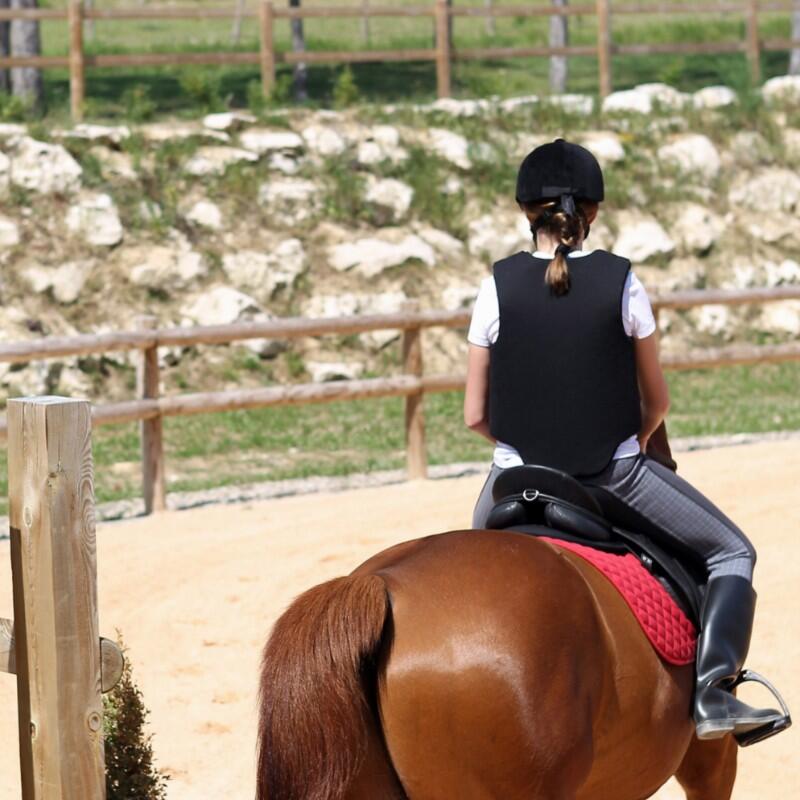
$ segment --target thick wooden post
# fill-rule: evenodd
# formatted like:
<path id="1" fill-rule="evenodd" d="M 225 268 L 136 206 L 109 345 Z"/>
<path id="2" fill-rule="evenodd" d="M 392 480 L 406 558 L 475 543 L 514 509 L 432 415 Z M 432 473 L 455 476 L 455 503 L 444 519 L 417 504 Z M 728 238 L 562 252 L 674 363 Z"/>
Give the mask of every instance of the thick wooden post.
<path id="1" fill-rule="evenodd" d="M 98 629 L 95 526 L 91 442 L 91 407 L 87 401 L 50 397 L 8 400 L 9 508 L 14 609 L 14 649 L 18 685 L 19 737 L 23 800 L 100 800 L 106 797 L 101 692 L 101 658 Z"/>
<path id="2" fill-rule="evenodd" d="M 140 426 L 143 484 L 143 495 L 146 514 L 166 510 L 166 483 L 162 417 L 158 416 L 151 419 L 142 420 Z M 139 399 L 157 399 L 160 393 L 160 369 L 158 359 L 158 346 L 143 349 L 137 370 L 137 394 Z M 157 318 L 150 316 L 143 316 L 136 319 L 137 328 L 151 330 L 157 327 Z"/>
<path id="3" fill-rule="evenodd" d="M 437 86 L 438 97 L 451 97 L 451 47 L 450 24 L 450 10 L 447 0 L 436 0 L 435 13 Z"/>
<path id="4" fill-rule="evenodd" d="M 83 36 L 84 13 L 82 0 L 70 0 L 68 8 L 68 19 L 70 50 L 69 56 L 70 72 L 70 83 L 71 113 L 73 122 L 80 122 L 83 118 L 83 109 L 85 97 L 85 72 Z"/>
<path id="5" fill-rule="evenodd" d="M 760 84 L 761 80 L 760 51 L 760 47 L 758 21 L 758 0 L 748 0 L 747 6 L 746 33 L 746 50 L 750 73 L 751 81 L 754 86 Z"/>
<path id="6" fill-rule="evenodd" d="M 423 479 L 427 477 L 427 464 L 424 417 L 424 391 L 406 397 L 405 421 L 406 430 L 407 466 L 409 479 Z M 419 377 L 423 376 L 422 335 L 421 327 L 404 330 L 403 341 L 404 374 Z"/>
<path id="7" fill-rule="evenodd" d="M 166 510 L 166 483 L 162 417 L 158 416 L 151 419 L 142 420 L 140 427 L 142 461 L 143 495 L 146 514 Z M 160 393 L 160 369 L 158 361 L 158 347 L 154 346 L 143 350 L 137 372 L 137 391 L 139 399 L 157 399 Z M 157 327 L 157 320 L 152 317 L 143 317 L 138 320 L 140 328 L 151 329 Z"/>
<path id="8" fill-rule="evenodd" d="M 262 0 L 260 7 L 260 57 L 263 93 L 266 97 L 270 96 L 274 88 L 276 75 L 275 70 L 274 29 L 274 10 L 271 0 Z"/>
<path id="9" fill-rule="evenodd" d="M 610 0 L 597 0 L 596 4 L 597 22 L 598 27 L 597 36 L 599 91 L 601 98 L 608 96 L 612 91 L 611 41 Z"/>

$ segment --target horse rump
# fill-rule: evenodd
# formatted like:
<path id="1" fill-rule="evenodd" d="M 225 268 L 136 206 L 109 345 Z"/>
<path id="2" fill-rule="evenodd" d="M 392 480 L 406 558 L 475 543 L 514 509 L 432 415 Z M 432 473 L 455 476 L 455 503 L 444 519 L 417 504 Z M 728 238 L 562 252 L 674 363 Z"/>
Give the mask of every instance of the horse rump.
<path id="1" fill-rule="evenodd" d="M 262 660 L 259 700 L 260 711 L 257 764 L 257 800 L 338 800 L 346 795 L 366 756 L 375 722 L 373 709 L 375 665 L 390 612 L 389 598 L 383 580 L 375 574 L 337 578 L 302 593 L 277 621 L 265 647 Z"/>

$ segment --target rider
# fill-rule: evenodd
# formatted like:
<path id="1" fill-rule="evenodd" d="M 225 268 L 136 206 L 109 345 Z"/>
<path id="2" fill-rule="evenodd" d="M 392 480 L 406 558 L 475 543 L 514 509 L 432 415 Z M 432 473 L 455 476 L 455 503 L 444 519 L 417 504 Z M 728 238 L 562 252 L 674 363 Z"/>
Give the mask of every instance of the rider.
<path id="1" fill-rule="evenodd" d="M 604 197 L 603 175 L 595 157 L 581 146 L 559 139 L 534 149 L 524 160 L 518 173 L 516 201 L 530 222 L 536 252 L 521 252 L 494 264 L 493 276 L 482 281 L 469 332 L 468 374 L 464 408 L 465 424 L 495 444 L 493 465 L 475 508 L 473 527 L 483 528 L 492 505 L 492 485 L 502 469 L 527 463 L 559 468 L 589 485 L 601 487 L 650 521 L 667 544 L 692 551 L 703 560 L 708 574 L 698 646 L 694 718 L 699 739 L 714 739 L 730 732 L 742 734 L 778 721 L 783 715 L 772 709 L 753 709 L 729 692 L 740 673 L 749 647 L 756 596 L 751 584 L 756 552 L 745 534 L 709 500 L 665 465 L 645 454 L 649 439 L 660 426 L 669 407 L 668 389 L 659 363 L 656 325 L 647 294 L 626 259 L 606 251 L 581 249 Z"/>

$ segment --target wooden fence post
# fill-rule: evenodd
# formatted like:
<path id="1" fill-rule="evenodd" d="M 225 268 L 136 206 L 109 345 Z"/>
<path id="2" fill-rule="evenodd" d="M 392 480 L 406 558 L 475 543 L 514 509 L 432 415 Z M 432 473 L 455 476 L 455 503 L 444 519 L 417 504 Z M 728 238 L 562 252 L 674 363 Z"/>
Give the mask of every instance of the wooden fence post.
<path id="1" fill-rule="evenodd" d="M 143 494 L 146 514 L 166 510 L 166 489 L 163 435 L 163 421 L 161 415 L 150 419 L 142 420 L 140 428 L 142 460 Z M 143 349 L 137 371 L 137 393 L 140 400 L 159 398 L 160 388 L 160 370 L 158 360 L 158 346 Z M 157 325 L 157 318 L 150 316 L 137 317 L 137 328 L 142 329 L 155 329 Z"/>
<path id="2" fill-rule="evenodd" d="M 760 52 L 759 30 L 758 23 L 758 0 L 748 0 L 747 6 L 746 31 L 746 50 L 752 84 L 757 86 L 761 81 Z"/>
<path id="3" fill-rule="evenodd" d="M 263 93 L 265 97 L 269 97 L 273 90 L 276 77 L 275 67 L 274 22 L 274 10 L 271 0 L 262 0 L 260 7 L 260 57 Z"/>
<path id="4" fill-rule="evenodd" d="M 450 9 L 446 0 L 436 0 L 435 13 L 436 51 L 437 92 L 439 98 L 451 96 L 451 48 L 450 25 Z"/>
<path id="5" fill-rule="evenodd" d="M 9 509 L 14 600 L 14 644 L 18 689 L 19 737 L 23 800 L 103 800 L 106 795 L 101 690 L 101 657 L 98 630 L 95 528 L 91 442 L 91 408 L 88 401 L 49 397 L 8 400 Z"/>
<path id="6" fill-rule="evenodd" d="M 70 0 L 68 8 L 70 84 L 71 114 L 73 122 L 80 122 L 83 118 L 83 111 L 85 96 L 85 70 L 83 36 L 84 12 L 82 0 Z"/>
<path id="7" fill-rule="evenodd" d="M 596 5 L 597 23 L 598 27 L 597 36 L 598 69 L 599 79 L 599 89 L 600 97 L 604 98 L 612 92 L 611 38 L 610 4 L 609 0 L 597 0 Z"/>
<path id="8" fill-rule="evenodd" d="M 406 396 L 405 420 L 406 430 L 407 467 L 410 479 L 423 479 L 427 477 L 427 464 L 424 413 L 424 393 L 421 389 L 420 392 Z M 405 330 L 403 336 L 403 357 L 405 374 L 421 378 L 423 374 L 422 339 L 422 328 L 411 328 Z"/>

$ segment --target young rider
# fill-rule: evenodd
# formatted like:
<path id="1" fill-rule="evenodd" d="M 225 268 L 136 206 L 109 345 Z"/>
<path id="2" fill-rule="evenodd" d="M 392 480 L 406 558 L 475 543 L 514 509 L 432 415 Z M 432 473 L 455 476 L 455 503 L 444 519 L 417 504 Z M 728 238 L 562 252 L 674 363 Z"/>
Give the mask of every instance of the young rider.
<path id="1" fill-rule="evenodd" d="M 517 180 L 517 202 L 530 222 L 536 252 L 522 252 L 498 262 L 480 288 L 469 333 L 468 374 L 464 408 L 465 424 L 495 443 L 493 465 L 475 508 L 473 527 L 482 528 L 492 504 L 492 485 L 502 469 L 527 463 L 555 467 L 608 492 L 655 525 L 664 542 L 697 553 L 708 571 L 698 648 L 694 718 L 699 739 L 713 739 L 730 732 L 741 734 L 782 719 L 774 709 L 755 709 L 738 700 L 729 690 L 742 669 L 748 651 L 756 597 L 751 584 L 756 553 L 746 535 L 702 494 L 667 467 L 645 454 L 648 441 L 663 421 L 669 406 L 668 389 L 659 363 L 656 325 L 647 295 L 627 260 L 603 250 L 581 249 L 604 197 L 603 173 L 592 153 L 579 146 L 560 139 L 535 149 L 522 163 Z"/>

